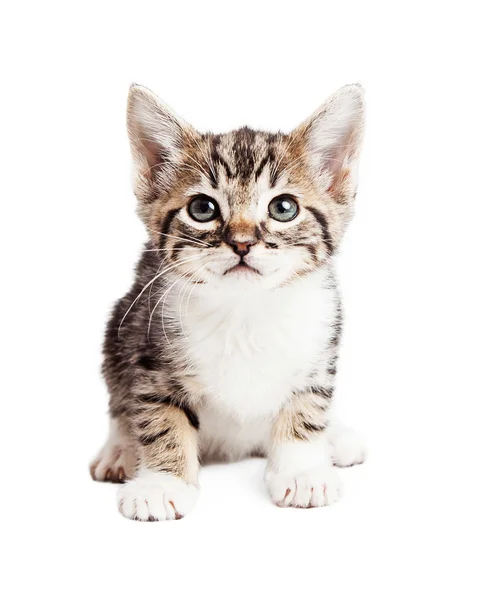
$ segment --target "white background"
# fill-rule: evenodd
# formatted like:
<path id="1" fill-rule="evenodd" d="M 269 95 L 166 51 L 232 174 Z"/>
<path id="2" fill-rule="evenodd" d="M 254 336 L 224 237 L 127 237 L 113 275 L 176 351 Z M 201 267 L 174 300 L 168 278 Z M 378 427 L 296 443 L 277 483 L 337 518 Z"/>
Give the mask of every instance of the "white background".
<path id="1" fill-rule="evenodd" d="M 1 4 L 1 278 L 2 452 L 1 531 L 4 598 L 257 598 L 461 598 L 477 598 L 478 482 L 478 244 L 479 196 L 477 187 L 478 149 L 477 21 L 472 2 L 208 2 L 14 2 Z M 202 495 L 194 513 L 179 522 L 145 524 L 127 521 L 116 512 L 114 486 L 90 481 L 87 465 L 105 439 L 107 395 L 99 374 L 104 323 L 113 301 L 127 290 L 145 234 L 137 218 L 130 183 L 130 160 L 125 125 L 126 94 L 132 81 L 149 86 L 199 130 L 224 131 L 240 125 L 291 130 L 341 84 L 359 81 L 366 87 L 368 116 L 356 217 L 345 239 L 339 265 L 347 317 L 336 400 L 346 421 L 365 435 L 370 454 L 366 465 L 342 472 L 345 498 L 333 507 L 305 511 L 277 508 L 270 503 L 262 484 L 262 460 L 206 468 L 201 475 Z"/>

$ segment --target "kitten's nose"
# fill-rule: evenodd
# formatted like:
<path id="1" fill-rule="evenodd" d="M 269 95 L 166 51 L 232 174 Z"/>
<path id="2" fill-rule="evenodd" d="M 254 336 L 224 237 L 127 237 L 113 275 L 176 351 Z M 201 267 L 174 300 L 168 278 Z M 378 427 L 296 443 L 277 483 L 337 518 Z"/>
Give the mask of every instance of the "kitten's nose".
<path id="1" fill-rule="evenodd" d="M 256 227 L 254 222 L 241 218 L 237 218 L 230 221 L 226 227 L 223 238 L 224 242 L 230 246 L 236 254 L 242 258 L 248 254 L 252 246 L 258 242 L 258 237 Z"/>
<path id="2" fill-rule="evenodd" d="M 234 240 L 230 240 L 229 243 L 233 249 L 234 252 L 242 258 L 248 254 L 252 245 L 256 244 L 256 240 L 251 239 L 241 242 Z"/>

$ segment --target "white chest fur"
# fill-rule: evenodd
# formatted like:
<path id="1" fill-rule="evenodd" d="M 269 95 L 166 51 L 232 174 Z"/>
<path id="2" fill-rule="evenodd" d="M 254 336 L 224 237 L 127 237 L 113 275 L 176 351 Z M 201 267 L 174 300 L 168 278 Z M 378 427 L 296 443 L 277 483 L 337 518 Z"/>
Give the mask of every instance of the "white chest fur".
<path id="1" fill-rule="evenodd" d="M 336 308 L 336 292 L 331 288 L 327 273 L 319 272 L 285 287 L 273 290 L 255 290 L 253 286 L 242 293 L 227 291 L 209 292 L 193 299 L 184 321 L 188 344 L 187 352 L 197 371 L 198 381 L 203 389 L 208 413 L 214 412 L 226 420 L 245 421 L 271 419 L 287 399 L 294 388 L 299 386 L 317 363 L 330 335 L 330 328 L 334 321 Z"/>

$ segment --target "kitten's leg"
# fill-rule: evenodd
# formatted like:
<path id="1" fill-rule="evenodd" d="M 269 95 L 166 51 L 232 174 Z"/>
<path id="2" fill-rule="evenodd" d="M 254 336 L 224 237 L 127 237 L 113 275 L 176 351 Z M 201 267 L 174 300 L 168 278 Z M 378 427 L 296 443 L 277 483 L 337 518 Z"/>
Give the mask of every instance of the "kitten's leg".
<path id="1" fill-rule="evenodd" d="M 363 463 L 366 457 L 366 450 L 360 435 L 350 428 L 345 426 L 340 422 L 335 419 L 332 420 L 328 429 L 328 435 L 332 448 L 332 457 L 334 465 L 341 467 L 350 467 L 354 465 Z"/>
<path id="2" fill-rule="evenodd" d="M 90 465 L 90 472 L 93 479 L 97 481 L 109 481 L 115 483 L 123 482 L 124 480 L 132 478 L 136 469 L 136 458 L 135 445 L 128 423 L 124 417 L 112 417 L 110 421 L 110 426 L 109 435 L 107 441 Z"/>
<path id="3" fill-rule="evenodd" d="M 132 427 L 138 446 L 139 469 L 135 477 L 119 489 L 117 497 L 119 510 L 125 517 L 137 520 L 150 521 L 177 519 L 183 516 L 193 508 L 199 493 L 197 478 L 198 474 L 197 431 L 199 424 L 195 414 L 187 408 L 182 408 L 171 399 L 154 396 L 140 396 L 137 400 L 138 407 L 132 420 Z"/>
<path id="4" fill-rule="evenodd" d="M 282 409 L 273 426 L 268 453 L 268 461 L 265 478 L 272 499 L 278 505 L 305 508 L 329 505 L 336 501 L 340 494 L 340 483 L 337 472 L 332 463 L 330 443 L 328 437 L 328 409 L 332 389 L 319 387 L 310 392 L 294 394 L 287 406 Z"/>

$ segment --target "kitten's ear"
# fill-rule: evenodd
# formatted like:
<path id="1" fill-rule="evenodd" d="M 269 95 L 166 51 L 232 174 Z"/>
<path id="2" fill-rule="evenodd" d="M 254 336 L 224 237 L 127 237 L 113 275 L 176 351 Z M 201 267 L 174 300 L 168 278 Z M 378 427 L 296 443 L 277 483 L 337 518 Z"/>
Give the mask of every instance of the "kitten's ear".
<path id="1" fill-rule="evenodd" d="M 134 163 L 134 185 L 135 193 L 140 203 L 149 203 L 157 197 L 171 185 L 181 161 L 181 153 L 184 143 L 184 136 L 189 132 L 193 132 L 192 128 L 174 114 L 172 110 L 164 104 L 147 88 L 135 84 L 130 87 L 128 100 L 127 119 L 128 131 Z"/>
<path id="2" fill-rule="evenodd" d="M 357 181 L 357 165 L 362 141 L 364 121 L 364 107 L 363 90 L 360 85 L 348 85 L 341 88 L 326 101 L 321 107 L 292 134 L 303 142 L 303 151 L 306 152 L 311 169 L 320 186 L 328 191 L 336 201 L 345 204 L 353 200 L 356 191 Z"/>

